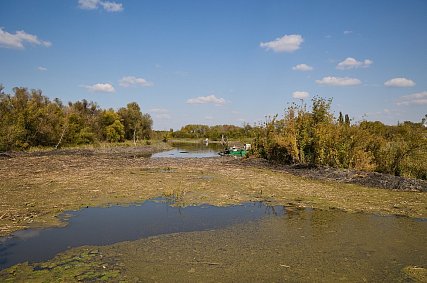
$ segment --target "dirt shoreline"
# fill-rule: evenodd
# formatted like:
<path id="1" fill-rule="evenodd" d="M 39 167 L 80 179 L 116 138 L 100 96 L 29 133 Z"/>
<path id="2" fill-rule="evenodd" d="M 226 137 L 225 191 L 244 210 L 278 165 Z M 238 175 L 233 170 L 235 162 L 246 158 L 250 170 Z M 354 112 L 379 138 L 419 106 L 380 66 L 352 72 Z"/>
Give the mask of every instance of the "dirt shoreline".
<path id="1" fill-rule="evenodd" d="M 99 206 L 134 203 L 161 196 L 172 197 L 182 206 L 206 203 L 219 206 L 252 201 L 262 201 L 289 206 L 300 206 L 324 209 L 338 209 L 350 212 L 360 212 L 387 215 L 401 215 L 419 218 L 427 218 L 427 194 L 423 191 L 403 191 L 373 188 L 347 183 L 348 177 L 342 178 L 341 183 L 327 175 L 319 177 L 321 171 L 273 166 L 261 160 L 242 159 L 238 160 L 223 157 L 198 159 L 156 158 L 147 158 L 150 154 L 159 150 L 158 146 L 143 146 L 141 147 L 121 147 L 90 149 L 72 149 L 26 153 L 13 153 L 8 157 L 0 158 L 0 236 L 5 236 L 18 230 L 34 227 L 47 227 L 63 225 L 56 216 L 68 210 L 74 210 L 89 206 Z"/>
<path id="2" fill-rule="evenodd" d="M 330 181 L 353 184 L 369 187 L 402 191 L 410 191 L 427 192 L 427 181 L 418 179 L 407 178 L 374 172 L 369 172 L 346 169 L 339 169 L 325 166 L 293 165 L 286 165 L 275 163 L 271 163 L 266 160 L 258 158 L 241 159 L 240 162 L 243 166 L 252 166 L 260 168 L 266 168 L 299 176 L 314 179 Z"/>
<path id="3" fill-rule="evenodd" d="M 314 179 L 353 184 L 369 187 L 403 191 L 410 191 L 427 192 L 427 180 L 408 178 L 386 174 L 347 169 L 340 169 L 326 166 L 304 165 L 297 164 L 293 165 L 286 165 L 272 162 L 259 158 L 247 158 L 230 160 L 231 163 L 237 163 L 244 166 L 249 166 L 257 168 L 262 168 L 289 173 L 293 175 Z M 147 146 L 124 146 L 83 149 L 77 149 L 73 148 L 67 149 L 50 150 L 29 152 L 10 152 L 0 153 L 0 159 L 4 159 L 22 156 L 43 156 L 66 155 L 95 156 L 119 156 L 127 158 L 132 158 L 149 157 L 154 153 L 162 151 L 170 148 L 167 143 L 162 145 L 153 147 Z"/>

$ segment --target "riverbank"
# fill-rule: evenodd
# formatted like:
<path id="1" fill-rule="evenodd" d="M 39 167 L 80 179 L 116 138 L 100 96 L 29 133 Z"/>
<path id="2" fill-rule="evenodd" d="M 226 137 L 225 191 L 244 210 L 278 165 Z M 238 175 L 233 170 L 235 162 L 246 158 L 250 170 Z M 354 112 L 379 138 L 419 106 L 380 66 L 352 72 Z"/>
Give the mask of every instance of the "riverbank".
<path id="1" fill-rule="evenodd" d="M 317 208 L 326 210 L 335 209 L 351 212 L 360 212 L 387 215 L 401 215 L 420 218 L 427 218 L 427 194 L 423 192 L 401 191 L 378 189 L 326 180 L 316 180 L 265 167 L 259 167 L 229 158 L 180 159 L 174 158 L 149 159 L 147 154 L 154 148 L 119 148 L 68 150 L 22 154 L 0 159 L 0 189 L 2 193 L 0 197 L 0 235 L 4 236 L 18 230 L 33 227 L 46 227 L 63 225 L 56 216 L 63 212 L 89 206 L 104 206 L 112 204 L 125 204 L 139 202 L 152 198 L 162 196 L 170 197 L 176 200 L 178 205 L 202 204 L 225 205 L 253 201 L 263 201 L 288 206 Z"/>
<path id="2" fill-rule="evenodd" d="M 268 169 L 280 172 L 290 173 L 290 174 L 312 179 L 360 185 L 368 187 L 401 191 L 427 192 L 427 181 L 419 179 L 409 178 L 374 172 L 370 172 L 321 166 L 296 164 L 294 165 L 285 165 L 276 163 L 272 163 L 260 158 L 241 159 L 239 163 L 244 166 L 262 168 Z"/>

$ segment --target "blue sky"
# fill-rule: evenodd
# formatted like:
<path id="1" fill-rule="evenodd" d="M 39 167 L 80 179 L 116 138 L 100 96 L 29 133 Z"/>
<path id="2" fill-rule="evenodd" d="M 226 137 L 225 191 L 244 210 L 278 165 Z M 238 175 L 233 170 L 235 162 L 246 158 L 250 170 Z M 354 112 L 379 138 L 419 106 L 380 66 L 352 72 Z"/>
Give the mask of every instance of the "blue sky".
<path id="1" fill-rule="evenodd" d="M 365 119 L 376 120 L 391 124 L 407 120 L 418 122 L 427 112 L 427 0 L 380 1 L 356 0 L 303 1 L 299 0 L 259 1 L 122 0 L 1 0 L 0 5 L 0 81 L 9 93 L 16 86 L 40 89 L 50 98 L 59 98 L 64 102 L 86 99 L 97 102 L 101 107 L 118 109 L 133 101 L 138 102 L 143 111 L 152 115 L 155 129 L 177 129 L 186 124 L 194 123 L 211 125 L 253 123 L 263 121 L 266 115 L 281 114 L 290 102 L 300 103 L 301 98 L 308 102 L 315 95 L 333 99 L 333 111 L 348 113 L 355 122 Z"/>

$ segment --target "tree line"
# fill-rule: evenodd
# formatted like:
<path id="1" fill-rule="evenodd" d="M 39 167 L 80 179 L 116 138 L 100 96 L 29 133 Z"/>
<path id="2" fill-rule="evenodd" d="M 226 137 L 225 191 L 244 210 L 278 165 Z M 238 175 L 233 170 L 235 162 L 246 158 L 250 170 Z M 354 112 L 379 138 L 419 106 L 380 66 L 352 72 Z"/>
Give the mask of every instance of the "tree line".
<path id="1" fill-rule="evenodd" d="M 137 102 L 130 103 L 116 111 L 112 109 L 102 109 L 94 102 L 89 102 L 85 99 L 64 105 L 59 99 L 50 100 L 39 90 L 29 90 L 25 88 L 14 88 L 12 94 L 6 94 L 0 84 L 0 151 L 23 150 L 38 146 L 53 147 L 87 144 L 102 142 L 114 142 L 147 140 L 154 137 L 165 141 L 170 138 L 208 138 L 212 140 L 220 140 L 223 135 L 228 139 L 253 140 L 252 153 L 272 161 L 288 164 L 311 164 L 378 172 L 423 179 L 427 179 L 427 114 L 419 124 L 407 121 L 394 126 L 386 125 L 378 121 L 364 121 L 352 124 L 348 115 L 340 113 L 336 118 L 330 110 L 332 101 L 317 97 L 313 98 L 310 110 L 306 103 L 290 105 L 285 111 L 283 118 L 279 119 L 277 115 L 269 118 L 263 123 L 252 126 L 246 124 L 241 127 L 233 125 L 219 125 L 211 126 L 196 124 L 184 125 L 179 131 L 152 132 L 153 122 L 149 114 L 143 114 Z"/>
<path id="2" fill-rule="evenodd" d="M 268 119 L 262 124 L 255 128 L 254 153 L 269 160 L 289 164 L 311 164 L 378 172 L 423 179 L 427 179 L 427 114 L 419 124 L 407 121 L 394 126 L 389 126 L 377 121 L 376 122 L 364 121 L 352 125 L 348 116 L 341 113 L 336 119 L 330 109 L 332 101 L 317 97 L 312 100 L 311 111 L 304 102 L 300 105 L 292 104 L 286 110 L 283 118 L 279 119 L 277 115 Z"/>
<path id="3" fill-rule="evenodd" d="M 21 150 L 39 146 L 58 147 L 71 145 L 92 144 L 99 142 L 121 142 L 127 140 L 133 140 L 136 144 L 137 140 L 149 139 L 152 131 L 152 120 L 149 114 L 143 114 L 135 101 L 116 111 L 112 109 L 102 109 L 94 102 L 90 102 L 86 100 L 70 102 L 66 106 L 57 98 L 52 101 L 42 94 L 41 90 L 31 90 L 21 87 L 13 88 L 13 94 L 4 94 L 4 87 L 0 84 L 0 151 Z"/>
<path id="4" fill-rule="evenodd" d="M 216 125 L 212 126 L 197 124 L 189 124 L 184 126 L 178 131 L 171 132 L 170 137 L 175 138 L 208 138 L 215 141 L 220 140 L 224 136 L 230 139 L 244 139 L 253 137 L 253 127 L 248 124 L 244 124 L 243 127 L 232 125 Z"/>

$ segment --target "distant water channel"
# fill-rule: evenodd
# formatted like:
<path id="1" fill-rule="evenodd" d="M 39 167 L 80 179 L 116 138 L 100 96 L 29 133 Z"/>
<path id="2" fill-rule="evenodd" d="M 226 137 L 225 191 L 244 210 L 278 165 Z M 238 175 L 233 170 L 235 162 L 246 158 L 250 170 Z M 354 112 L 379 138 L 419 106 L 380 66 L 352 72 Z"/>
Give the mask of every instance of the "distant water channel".
<path id="1" fill-rule="evenodd" d="M 198 158 L 215 157 L 219 157 L 218 153 L 223 150 L 222 145 L 215 143 L 210 143 L 207 145 L 203 143 L 173 143 L 172 145 L 174 149 L 167 151 L 156 153 L 151 156 L 153 158 L 162 158 L 166 157 L 171 158 Z"/>
<path id="2" fill-rule="evenodd" d="M 240 205 L 221 207 L 208 205 L 181 207 L 172 206 L 164 200 L 145 201 L 142 205 L 114 206 L 103 208 L 90 208 L 69 212 L 60 217 L 67 218 L 68 226 L 59 228 L 37 229 L 30 229 L 16 232 L 11 237 L 0 238 L 0 270 L 25 261 L 33 262 L 44 261 L 54 257 L 58 253 L 72 247 L 87 245 L 105 245 L 157 235 L 181 232 L 200 231 L 215 229 L 247 221 L 260 219 L 269 216 L 281 216 L 285 213 L 283 206 L 267 206 L 262 203 L 247 203 Z"/>

